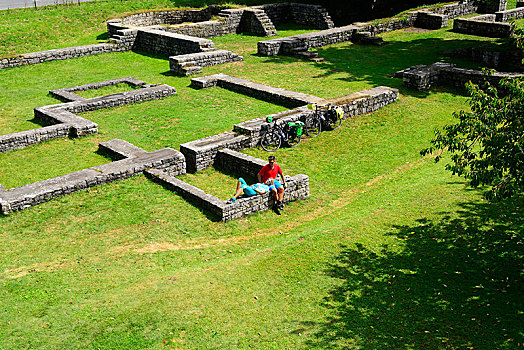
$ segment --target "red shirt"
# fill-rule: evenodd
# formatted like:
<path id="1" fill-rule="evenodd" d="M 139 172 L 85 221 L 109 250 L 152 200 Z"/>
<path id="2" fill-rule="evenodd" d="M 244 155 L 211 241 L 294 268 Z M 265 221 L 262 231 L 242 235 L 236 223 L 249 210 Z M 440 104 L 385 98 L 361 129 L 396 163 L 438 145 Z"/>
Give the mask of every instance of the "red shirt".
<path id="1" fill-rule="evenodd" d="M 281 169 L 279 165 L 275 164 L 274 165 L 273 169 L 270 168 L 269 164 L 265 164 L 267 165 L 263 166 L 259 173 L 261 175 L 261 179 L 262 183 L 265 183 L 269 178 L 276 179 L 277 174 L 280 174 L 283 178 L 283 174 Z"/>

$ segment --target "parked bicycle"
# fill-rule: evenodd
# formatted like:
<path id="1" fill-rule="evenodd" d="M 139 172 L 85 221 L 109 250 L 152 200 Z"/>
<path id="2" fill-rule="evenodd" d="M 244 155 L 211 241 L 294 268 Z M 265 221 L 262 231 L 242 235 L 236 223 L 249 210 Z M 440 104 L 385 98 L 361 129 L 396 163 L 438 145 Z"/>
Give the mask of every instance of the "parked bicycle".
<path id="1" fill-rule="evenodd" d="M 277 120 L 273 121 L 271 117 L 269 117 L 265 120 L 271 125 L 264 133 L 261 138 L 260 144 L 265 151 L 272 152 L 277 151 L 284 143 L 291 147 L 296 147 L 300 143 L 302 135 L 304 123 L 300 121 L 288 122 L 277 124 Z"/>
<path id="2" fill-rule="evenodd" d="M 312 137 L 317 137 L 322 130 L 335 130 L 339 128 L 341 124 L 344 113 L 342 107 L 338 106 L 333 106 L 329 104 L 322 106 L 315 104 L 308 104 L 308 109 L 314 109 L 314 113 L 307 116 L 304 123 L 305 125 L 304 130 L 307 136 Z"/>

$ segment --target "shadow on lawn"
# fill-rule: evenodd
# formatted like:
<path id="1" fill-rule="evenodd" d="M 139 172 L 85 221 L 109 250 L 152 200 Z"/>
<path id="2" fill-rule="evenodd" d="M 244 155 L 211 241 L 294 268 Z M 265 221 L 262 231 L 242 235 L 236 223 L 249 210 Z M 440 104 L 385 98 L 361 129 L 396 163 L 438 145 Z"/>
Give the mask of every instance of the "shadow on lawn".
<path id="1" fill-rule="evenodd" d="M 405 248 L 400 252 L 392 252 L 386 245 L 381 252 L 376 253 L 360 245 L 355 248 L 345 246 L 329 267 L 328 274 L 341 282 L 323 301 L 323 306 L 330 310 L 331 315 L 308 341 L 308 347 L 325 348 L 394 349 L 412 348 L 417 349 L 461 348 L 468 349 L 497 349 L 522 347 L 524 342 L 522 328 L 524 317 L 523 292 L 524 288 L 523 271 L 524 247 L 521 234 L 524 228 L 524 196 L 506 202 L 491 205 L 464 203 L 457 219 L 446 217 L 440 221 L 432 221 L 422 218 L 417 226 L 398 226 L 390 234 L 405 241 Z"/>
<path id="2" fill-rule="evenodd" d="M 332 46 L 317 49 L 319 55 L 326 60 L 320 63 L 312 63 L 324 72 L 313 78 L 323 79 L 338 74 L 337 80 L 351 82 L 360 81 L 369 83 L 374 86 L 384 85 L 401 89 L 404 93 L 417 96 L 426 94 L 402 86 L 402 79 L 393 78 L 392 73 L 419 64 L 431 64 L 440 61 L 456 63 L 459 67 L 479 69 L 480 64 L 461 58 L 452 58 L 443 52 L 463 48 L 472 47 L 481 45 L 493 48 L 497 47 L 497 43 L 484 43 L 473 40 L 446 40 L 438 38 L 429 38 L 409 41 L 388 41 L 387 45 L 382 46 L 360 45 L 348 43 L 344 45 Z M 301 59 L 287 56 L 269 56 L 263 62 L 272 63 L 280 63 L 286 65 Z M 456 93 L 460 95 L 466 94 L 466 90 L 456 89 Z"/>

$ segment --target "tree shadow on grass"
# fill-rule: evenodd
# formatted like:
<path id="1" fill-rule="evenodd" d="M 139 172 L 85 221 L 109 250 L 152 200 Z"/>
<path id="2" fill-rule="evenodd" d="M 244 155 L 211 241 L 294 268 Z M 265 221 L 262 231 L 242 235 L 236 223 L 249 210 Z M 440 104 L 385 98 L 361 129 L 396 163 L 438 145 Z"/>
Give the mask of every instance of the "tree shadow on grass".
<path id="1" fill-rule="evenodd" d="M 367 82 L 373 86 L 387 86 L 402 89 L 408 94 L 419 93 L 414 90 L 403 87 L 402 80 L 391 76 L 398 71 L 419 64 L 431 64 L 438 61 L 455 63 L 459 67 L 479 69 L 482 65 L 462 58 L 452 57 L 443 52 L 476 46 L 497 47 L 498 43 L 488 43 L 471 40 L 446 40 L 438 38 L 427 38 L 408 41 L 389 41 L 385 46 L 360 45 L 348 43 L 340 45 L 332 45 L 317 49 L 320 57 L 324 58 L 326 62 L 312 63 L 323 72 L 315 77 L 321 79 L 336 75 L 338 80 L 349 82 L 361 81 Z M 293 57 L 277 55 L 268 57 L 262 62 L 286 65 L 301 59 Z M 457 90 L 458 94 L 462 94 L 461 90 Z"/>
<path id="2" fill-rule="evenodd" d="M 399 226 L 389 233 L 405 242 L 402 251 L 394 251 L 385 245 L 379 253 L 360 245 L 355 248 L 343 246 L 341 252 L 329 266 L 328 274 L 339 281 L 339 286 L 330 291 L 322 304 L 331 314 L 308 341 L 308 347 L 323 348 L 394 349 L 438 349 L 445 348 L 484 349 L 521 348 L 524 343 L 523 323 L 524 319 L 524 286 L 523 269 L 524 247 L 522 236 L 524 229 L 524 195 L 502 203 L 494 204 L 464 203 L 457 218 L 444 217 L 440 222 L 421 218 L 416 226 Z"/>

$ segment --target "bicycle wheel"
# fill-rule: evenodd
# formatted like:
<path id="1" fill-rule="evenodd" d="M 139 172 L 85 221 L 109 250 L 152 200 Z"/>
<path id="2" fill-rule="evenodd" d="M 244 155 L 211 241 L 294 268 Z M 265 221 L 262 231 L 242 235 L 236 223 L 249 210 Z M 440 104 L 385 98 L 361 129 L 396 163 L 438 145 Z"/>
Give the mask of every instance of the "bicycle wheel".
<path id="1" fill-rule="evenodd" d="M 330 130 L 334 130 L 338 129 L 341 125 L 342 121 L 342 118 L 339 117 L 335 110 L 331 110 L 329 111 L 329 115 L 328 117 Z"/>
<path id="2" fill-rule="evenodd" d="M 281 136 L 274 130 L 268 130 L 262 135 L 260 143 L 262 147 L 265 151 L 272 152 L 273 152 L 279 149 L 281 145 Z"/>
<path id="3" fill-rule="evenodd" d="M 288 136 L 288 140 L 286 142 L 289 147 L 297 147 L 301 140 L 301 135 L 297 135 L 297 129 L 296 127 L 292 127 Z"/>
<path id="4" fill-rule="evenodd" d="M 306 135 L 310 137 L 314 137 L 318 136 L 321 131 L 321 124 L 319 119 L 313 116 L 312 116 L 305 118 L 304 128 Z"/>

